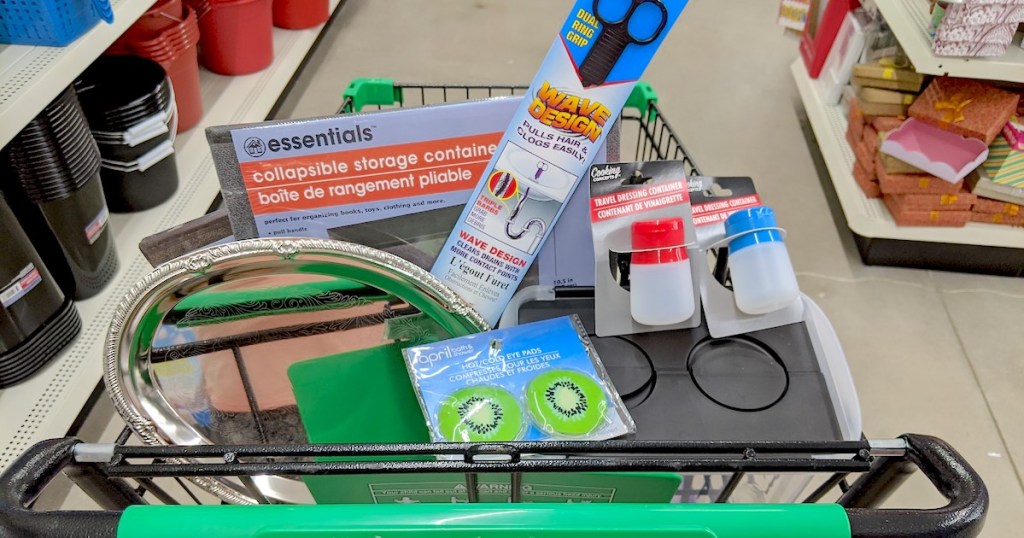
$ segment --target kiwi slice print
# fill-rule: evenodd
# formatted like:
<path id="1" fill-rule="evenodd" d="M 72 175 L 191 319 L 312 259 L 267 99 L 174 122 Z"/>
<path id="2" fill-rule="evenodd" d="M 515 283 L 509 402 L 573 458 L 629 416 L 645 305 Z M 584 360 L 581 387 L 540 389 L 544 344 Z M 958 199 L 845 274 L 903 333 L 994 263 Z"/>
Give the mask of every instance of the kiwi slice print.
<path id="1" fill-rule="evenodd" d="M 474 386 L 461 389 L 453 393 L 442 402 L 438 415 L 438 428 L 441 435 L 449 441 L 463 442 L 514 441 L 521 435 L 524 429 L 524 420 L 521 408 L 513 395 L 503 389 L 492 386 Z"/>
<path id="2" fill-rule="evenodd" d="M 603 421 L 607 406 L 607 399 L 600 385 L 590 376 L 581 372 L 570 370 L 552 370 L 539 375 L 531 381 L 527 388 L 527 404 L 534 421 L 540 429 L 551 435 L 571 437 L 583 436 L 596 430 Z"/>

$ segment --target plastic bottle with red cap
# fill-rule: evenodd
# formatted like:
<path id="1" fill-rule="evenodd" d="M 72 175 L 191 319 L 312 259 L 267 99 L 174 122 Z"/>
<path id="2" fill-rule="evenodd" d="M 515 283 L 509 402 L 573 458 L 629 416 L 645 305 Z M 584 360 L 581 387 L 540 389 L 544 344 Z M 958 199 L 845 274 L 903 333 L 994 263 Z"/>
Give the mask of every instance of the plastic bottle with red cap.
<path id="1" fill-rule="evenodd" d="M 637 322 L 645 325 L 656 326 L 676 324 L 692 317 L 695 307 L 690 264 L 684 244 L 685 235 L 683 219 L 679 218 L 638 221 L 631 224 L 632 250 L 630 269 L 630 306 L 632 318 Z"/>

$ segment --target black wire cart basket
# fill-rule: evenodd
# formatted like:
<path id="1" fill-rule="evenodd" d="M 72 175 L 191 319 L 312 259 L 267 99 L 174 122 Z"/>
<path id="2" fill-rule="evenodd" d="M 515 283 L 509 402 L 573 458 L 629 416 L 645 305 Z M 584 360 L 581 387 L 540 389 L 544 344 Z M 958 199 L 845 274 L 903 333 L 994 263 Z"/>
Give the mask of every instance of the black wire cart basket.
<path id="1" fill-rule="evenodd" d="M 931 436 L 909 435 L 887 441 L 782 442 L 568 441 L 471 444 L 294 444 L 159 446 L 131 446 L 132 429 L 125 428 L 113 444 L 90 444 L 71 438 L 43 441 L 27 451 L 0 475 L 0 537 L 101 538 L 157 538 L 215 536 L 222 538 L 389 538 L 430 535 L 458 538 L 552 538 L 556 536 L 652 536 L 688 538 L 967 538 L 980 534 L 989 500 L 982 479 L 951 446 Z M 601 476 L 640 472 L 715 473 L 729 477 L 711 504 L 630 502 L 529 502 L 530 479 L 560 473 L 596 473 Z M 310 477 L 423 474 L 457 476 L 464 500 L 440 503 L 398 502 L 383 504 L 281 504 L 260 495 L 253 481 L 269 476 Z M 650 86 L 639 83 L 621 117 L 621 156 L 642 160 L 682 159 L 689 175 L 701 173 L 662 114 Z M 348 87 L 340 113 L 358 112 L 367 107 L 415 106 L 523 93 L 524 86 L 442 85 L 404 85 L 384 79 L 361 79 Z M 800 502 L 784 504 L 738 504 L 732 494 L 745 476 L 756 473 L 812 473 L 818 478 Z M 912 510 L 879 507 L 915 470 L 920 470 L 949 502 L 941 508 Z M 32 504 L 47 485 L 62 472 L 100 506 L 96 511 L 35 511 Z M 231 477 L 251 488 L 257 505 L 226 505 L 197 496 L 187 479 Z M 494 503 L 494 491 L 483 492 L 483 477 L 497 475 L 507 481 Z"/>

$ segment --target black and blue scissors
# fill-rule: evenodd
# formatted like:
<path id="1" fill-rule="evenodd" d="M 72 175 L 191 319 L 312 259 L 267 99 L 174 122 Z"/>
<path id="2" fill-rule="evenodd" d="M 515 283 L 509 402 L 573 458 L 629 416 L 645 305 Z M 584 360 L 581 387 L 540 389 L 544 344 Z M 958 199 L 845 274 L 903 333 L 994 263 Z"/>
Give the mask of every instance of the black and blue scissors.
<path id="1" fill-rule="evenodd" d="M 579 73 L 584 87 L 603 84 L 629 44 L 645 45 L 655 41 L 660 35 L 668 21 L 668 12 L 666 6 L 659 0 L 631 0 L 625 14 L 615 20 L 601 13 L 600 3 L 607 0 L 594 0 L 593 13 L 603 27 L 595 42 L 579 67 Z M 648 35 L 638 34 L 641 29 L 630 28 L 630 22 L 638 9 L 648 4 L 660 11 L 660 21 Z"/>

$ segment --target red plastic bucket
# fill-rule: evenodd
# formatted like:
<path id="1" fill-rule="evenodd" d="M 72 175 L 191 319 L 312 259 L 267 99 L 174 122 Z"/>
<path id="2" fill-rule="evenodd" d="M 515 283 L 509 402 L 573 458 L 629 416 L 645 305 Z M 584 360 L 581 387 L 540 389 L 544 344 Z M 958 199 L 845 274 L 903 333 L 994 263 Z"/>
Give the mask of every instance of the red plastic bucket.
<path id="1" fill-rule="evenodd" d="M 140 30 L 132 33 L 133 39 L 120 39 L 107 52 L 113 54 L 128 54 L 144 57 L 157 62 L 164 68 L 172 85 L 178 112 L 178 121 L 177 132 L 183 132 L 195 126 L 201 119 L 203 112 L 197 50 L 200 38 L 196 12 L 188 7 L 184 7 L 184 16 L 176 19 L 163 13 L 160 18 L 172 20 L 173 24 L 156 33 Z M 159 2 L 154 9 L 175 1 Z"/>
<path id="2" fill-rule="evenodd" d="M 273 24 L 278 27 L 289 29 L 304 29 L 314 27 L 326 22 L 330 15 L 329 0 L 273 0 Z"/>
<path id="3" fill-rule="evenodd" d="M 175 57 L 169 60 L 160 62 L 167 72 L 172 84 L 178 112 L 178 121 L 177 132 L 183 132 L 197 125 L 201 119 L 203 114 L 202 94 L 199 77 L 198 58 L 197 46 L 193 45 L 185 49 Z"/>
<path id="4" fill-rule="evenodd" d="M 273 60 L 273 45 L 272 0 L 203 0 L 195 3 L 206 4 L 198 8 L 200 35 L 200 59 L 204 67 L 214 72 L 227 75 L 241 75 L 257 72 L 269 66 Z"/>
<path id="5" fill-rule="evenodd" d="M 149 40 L 159 37 L 163 32 L 179 24 L 184 14 L 182 0 L 159 0 L 116 40 L 114 46 L 140 41 Z"/>

